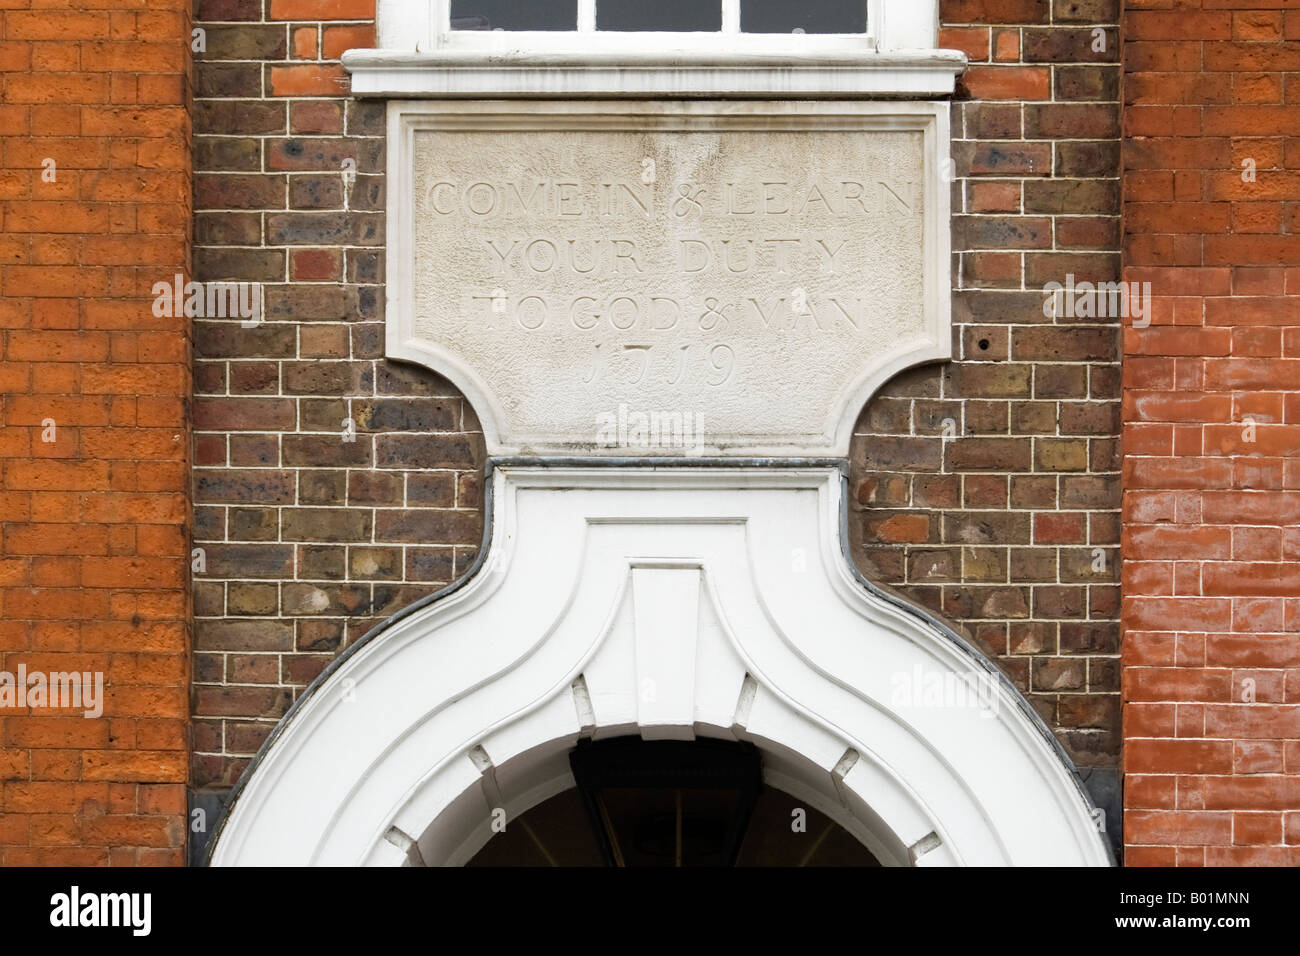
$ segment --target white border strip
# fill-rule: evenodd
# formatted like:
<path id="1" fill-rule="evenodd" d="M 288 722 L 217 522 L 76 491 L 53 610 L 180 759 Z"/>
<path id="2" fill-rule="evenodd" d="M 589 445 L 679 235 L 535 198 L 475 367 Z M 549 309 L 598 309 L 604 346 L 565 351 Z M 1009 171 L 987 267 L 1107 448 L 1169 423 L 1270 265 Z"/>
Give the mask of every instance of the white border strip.
<path id="1" fill-rule="evenodd" d="M 497 54 L 476 50 L 443 50 L 433 53 L 354 50 L 343 54 L 343 65 L 352 73 L 352 94 L 359 97 L 545 97 L 568 98 L 627 97 L 740 97 L 803 98 L 887 96 L 917 98 L 952 96 L 957 76 L 966 68 L 965 55 L 949 51 L 909 54 L 847 53 L 841 50 L 811 50 L 798 56 L 765 54 L 760 46 L 723 55 L 713 51 L 680 49 L 668 54 L 641 55 L 630 50 L 577 56 L 570 53 L 522 53 L 503 42 Z M 645 34 L 639 43 L 652 43 L 657 34 Z"/>

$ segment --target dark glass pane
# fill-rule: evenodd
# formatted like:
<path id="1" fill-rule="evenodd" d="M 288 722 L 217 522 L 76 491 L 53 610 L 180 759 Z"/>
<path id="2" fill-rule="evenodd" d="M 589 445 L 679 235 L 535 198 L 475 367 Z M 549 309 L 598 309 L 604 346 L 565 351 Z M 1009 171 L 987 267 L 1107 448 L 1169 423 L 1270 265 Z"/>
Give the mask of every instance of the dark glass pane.
<path id="1" fill-rule="evenodd" d="M 758 798 L 752 819 L 736 863 L 737 867 L 855 866 L 860 867 L 879 867 L 880 863 L 852 834 L 804 802 L 776 789 L 765 787 Z M 795 810 L 802 810 L 805 826 L 797 831 L 791 827 Z"/>
<path id="2" fill-rule="evenodd" d="M 638 738 L 617 738 L 600 742 L 582 741 L 569 758 L 578 789 L 563 792 L 512 820 L 472 859 L 470 866 L 728 866 L 879 866 L 879 862 L 852 834 L 799 799 L 762 785 L 761 756 L 751 745 L 718 740 L 674 741 L 643 741 Z M 800 828 L 791 825 L 797 817 L 806 824 Z"/>
<path id="3" fill-rule="evenodd" d="M 515 31 L 572 31 L 577 29 L 577 0 L 451 0 L 451 28 L 457 30 L 486 30 L 501 29 Z"/>
<path id="4" fill-rule="evenodd" d="M 467 865 L 473 867 L 525 866 L 602 867 L 605 863 L 578 790 L 568 790 L 533 808 L 518 819 L 507 820 L 505 828 L 495 835 Z"/>
<path id="5" fill-rule="evenodd" d="M 716 32 L 721 30 L 721 0 L 597 0 L 597 29 L 606 31 Z"/>
<path id="6" fill-rule="evenodd" d="M 865 34 L 867 0 L 765 0 L 741 0 L 741 31 L 748 33 L 790 33 L 798 29 L 810 34 Z"/>

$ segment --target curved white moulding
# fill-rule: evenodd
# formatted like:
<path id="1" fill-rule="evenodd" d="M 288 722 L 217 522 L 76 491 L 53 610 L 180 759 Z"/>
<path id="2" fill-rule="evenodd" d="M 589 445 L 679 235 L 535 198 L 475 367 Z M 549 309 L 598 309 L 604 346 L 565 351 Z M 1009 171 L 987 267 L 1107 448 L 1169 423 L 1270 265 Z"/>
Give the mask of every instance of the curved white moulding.
<path id="1" fill-rule="evenodd" d="M 749 740 L 763 751 L 767 782 L 830 814 L 890 865 L 1109 865 L 1111 857 L 1089 801 L 1049 731 L 992 664 L 920 614 L 862 585 L 843 555 L 843 474 L 831 463 L 778 467 L 517 466 L 506 463 L 491 472 L 490 545 L 476 574 L 447 594 L 407 610 L 342 657 L 286 717 L 247 775 L 215 841 L 213 865 L 455 865 L 468 861 L 490 838 L 494 809 L 513 817 L 573 784 L 566 756 L 581 737 L 716 738 Z"/>

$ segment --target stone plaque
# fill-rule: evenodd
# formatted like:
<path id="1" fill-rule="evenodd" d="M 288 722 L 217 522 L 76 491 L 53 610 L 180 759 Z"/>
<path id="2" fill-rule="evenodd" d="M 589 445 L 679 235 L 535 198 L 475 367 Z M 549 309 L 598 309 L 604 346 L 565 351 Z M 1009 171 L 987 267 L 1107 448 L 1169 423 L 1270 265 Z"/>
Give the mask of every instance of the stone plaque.
<path id="1" fill-rule="evenodd" d="M 490 455 L 787 456 L 846 455 L 853 423 L 873 390 L 904 367 L 950 356 L 947 185 L 940 174 L 947 141 L 943 104 L 693 103 L 394 103 L 390 108 L 389 356 L 426 363 L 463 388 L 483 422 Z"/>

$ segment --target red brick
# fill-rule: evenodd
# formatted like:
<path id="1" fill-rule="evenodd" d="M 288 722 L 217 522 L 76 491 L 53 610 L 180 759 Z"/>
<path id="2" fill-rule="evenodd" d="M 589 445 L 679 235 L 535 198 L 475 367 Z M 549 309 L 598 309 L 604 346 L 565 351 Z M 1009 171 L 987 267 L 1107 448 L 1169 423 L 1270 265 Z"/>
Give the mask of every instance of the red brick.
<path id="1" fill-rule="evenodd" d="M 111 653 L 144 649 L 170 635 L 173 655 L 183 653 L 187 549 L 175 537 L 185 512 L 187 425 L 181 415 L 159 422 L 164 408 L 139 396 L 166 392 L 176 409 L 187 399 L 187 346 L 183 324 L 173 320 L 151 340 L 111 340 L 99 317 L 117 315 L 116 328 L 153 328 L 147 300 L 127 301 L 148 291 L 147 273 L 172 275 L 188 263 L 189 154 L 182 146 L 189 123 L 182 98 L 190 17 L 176 10 L 129 13 L 9 10 L 5 14 L 0 69 L 10 71 L 0 126 L 10 138 L 3 142 L 5 166 L 23 176 L 0 175 L 0 196 L 6 200 L 0 225 L 0 324 L 8 330 L 0 381 L 7 427 L 0 431 L 0 516 L 4 521 L 0 570 L 4 617 L 18 629 L 0 628 L 0 654 L 45 668 L 73 667 L 118 672 L 136 658 L 110 668 Z M 173 863 L 184 836 L 184 805 L 150 808 L 137 829 L 107 826 L 123 792 L 80 781 L 119 773 L 142 779 L 183 780 L 183 761 L 133 760 L 142 737 L 132 723 L 170 706 L 156 688 L 151 699 L 111 696 L 112 722 L 74 717 L 9 717 L 3 723 L 5 748 L 0 775 L 29 778 L 21 786 L 3 785 L 0 857 L 5 864 L 97 865 L 136 858 L 132 841 L 154 848 L 161 828 Z M 172 495 L 156 494 L 148 508 L 132 494 L 118 494 L 119 507 L 102 507 L 108 488 L 132 486 L 131 491 L 170 482 Z M 154 676 L 166 680 L 184 718 L 185 674 L 173 664 Z M 57 160 L 58 182 L 44 183 L 36 177 L 46 156 Z M 45 446 L 38 437 L 47 417 L 56 421 L 58 441 Z M 160 221 L 149 210 L 169 208 L 171 221 L 154 235 L 142 234 Z M 115 847 L 83 847 L 95 825 Z M 170 537 L 151 530 L 160 519 L 176 521 Z M 143 477 L 138 462 L 152 458 L 159 467 Z M 116 615 L 128 619 L 110 634 L 104 624 Z M 146 362 L 155 370 L 139 374 L 128 366 Z M 15 439 L 28 431 L 30 455 Z M 145 557 L 132 553 L 139 544 L 152 549 Z M 112 466 L 94 456 L 127 459 Z"/>
<path id="2" fill-rule="evenodd" d="M 346 95 L 349 88 L 348 74 L 341 66 L 327 65 L 294 65 L 281 67 L 272 67 L 270 71 L 271 92 L 276 96 L 331 96 Z"/>
<path id="3" fill-rule="evenodd" d="M 270 18 L 274 20 L 291 20 L 295 21 L 318 20 L 373 20 L 375 13 L 375 0 L 271 0 L 270 9 Z"/>
<path id="4" fill-rule="evenodd" d="M 1126 570 L 1124 616 L 1130 637 L 1141 629 L 1211 633 L 1177 639 L 1178 669 L 1134 669 L 1138 663 L 1172 663 L 1143 654 L 1126 660 L 1125 693 L 1206 702 L 1171 731 L 1126 719 L 1126 768 L 1179 775 L 1180 806 L 1196 812 L 1166 819 L 1126 816 L 1126 841 L 1141 863 L 1175 862 L 1180 865 L 1288 864 L 1281 812 L 1296 795 L 1288 779 L 1272 775 L 1300 770 L 1300 760 L 1285 764 L 1300 727 L 1295 708 L 1282 704 L 1282 669 L 1297 663 L 1287 627 L 1300 622 L 1287 608 L 1300 583 L 1286 554 L 1283 528 L 1300 520 L 1300 502 L 1280 490 L 1287 462 L 1300 447 L 1283 393 L 1296 389 L 1287 343 L 1300 315 L 1285 276 L 1300 262 L 1291 216 L 1282 204 L 1296 195 L 1298 173 L 1282 137 L 1293 136 L 1300 116 L 1284 99 L 1279 73 L 1296 69 L 1296 46 L 1283 39 L 1300 21 L 1278 9 L 1130 9 L 1125 17 L 1129 133 L 1142 137 L 1127 154 L 1125 224 L 1134 260 L 1162 267 L 1146 273 L 1130 267 L 1125 278 L 1150 280 L 1158 295 L 1186 296 L 1172 309 L 1176 327 L 1126 330 L 1125 476 L 1130 492 L 1151 488 L 1151 499 L 1134 498 L 1131 515 L 1179 524 L 1129 529 L 1124 539 L 1127 557 L 1176 561 L 1177 597 L 1168 595 L 1166 576 Z M 1158 503 L 1180 489 L 1198 489 L 1199 507 L 1187 510 Z M 1221 737 L 1234 748 L 1231 764 L 1213 742 L 1170 739 L 1185 732 Z M 1181 356 L 1173 369 L 1139 365 L 1138 355 Z M 1160 444 L 1147 422 L 1173 422 L 1173 446 Z M 1242 181 L 1242 159 L 1255 162 L 1256 180 Z M 1231 814 L 1230 840 L 1223 831 L 1222 817 L 1200 812 Z M 1246 679 L 1254 682 L 1251 700 L 1241 699 Z M 1232 267 L 1230 285 L 1219 267 Z"/>
<path id="5" fill-rule="evenodd" d="M 322 57 L 328 60 L 338 60 L 345 51 L 352 49 L 365 49 L 375 47 L 375 33 L 373 25 L 349 27 L 326 27 L 323 32 Z"/>
<path id="6" fill-rule="evenodd" d="M 973 98 L 987 100 L 1035 101 L 1049 99 L 1051 90 L 1051 70 L 1040 67 L 1014 66 L 971 66 L 961 78 L 960 82 Z"/>

